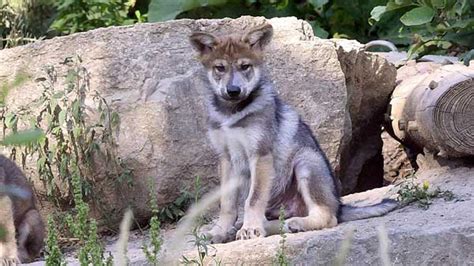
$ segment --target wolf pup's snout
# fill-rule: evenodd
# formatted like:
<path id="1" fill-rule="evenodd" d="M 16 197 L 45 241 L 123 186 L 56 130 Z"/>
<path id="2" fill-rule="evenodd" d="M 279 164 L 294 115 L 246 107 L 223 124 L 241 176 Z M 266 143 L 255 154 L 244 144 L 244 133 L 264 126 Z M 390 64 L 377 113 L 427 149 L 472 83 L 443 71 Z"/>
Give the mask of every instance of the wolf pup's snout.
<path id="1" fill-rule="evenodd" d="M 231 99 L 238 98 L 241 92 L 241 91 L 240 87 L 233 85 L 228 85 L 227 88 L 227 93 L 228 95 Z"/>

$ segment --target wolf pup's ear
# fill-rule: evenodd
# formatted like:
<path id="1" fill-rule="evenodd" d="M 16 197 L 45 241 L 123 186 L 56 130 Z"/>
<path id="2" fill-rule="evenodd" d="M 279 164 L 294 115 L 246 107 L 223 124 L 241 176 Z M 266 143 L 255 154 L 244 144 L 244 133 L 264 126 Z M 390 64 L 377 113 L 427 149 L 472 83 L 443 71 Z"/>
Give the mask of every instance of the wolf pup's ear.
<path id="1" fill-rule="evenodd" d="M 273 27 L 269 24 L 265 24 L 252 29 L 251 29 L 242 37 L 242 41 L 247 42 L 253 49 L 257 49 L 262 50 L 271 40 L 273 33 Z"/>
<path id="2" fill-rule="evenodd" d="M 209 33 L 203 32 L 193 32 L 189 38 L 192 45 L 194 49 L 200 53 L 200 55 L 203 55 L 211 52 L 213 48 L 217 43 L 217 38 L 213 35 Z"/>

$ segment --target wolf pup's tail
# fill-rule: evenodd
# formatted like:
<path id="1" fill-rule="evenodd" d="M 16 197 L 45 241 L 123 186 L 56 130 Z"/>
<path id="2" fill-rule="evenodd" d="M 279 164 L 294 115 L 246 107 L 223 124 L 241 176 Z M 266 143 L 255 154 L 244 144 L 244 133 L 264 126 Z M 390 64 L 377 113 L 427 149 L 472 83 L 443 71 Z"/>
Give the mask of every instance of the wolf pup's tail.
<path id="1" fill-rule="evenodd" d="M 344 222 L 363 219 L 380 216 L 385 214 L 395 209 L 399 205 L 397 201 L 392 199 L 384 199 L 379 203 L 374 205 L 359 207 L 348 205 L 341 205 L 340 211 L 338 217 L 338 223 Z"/>

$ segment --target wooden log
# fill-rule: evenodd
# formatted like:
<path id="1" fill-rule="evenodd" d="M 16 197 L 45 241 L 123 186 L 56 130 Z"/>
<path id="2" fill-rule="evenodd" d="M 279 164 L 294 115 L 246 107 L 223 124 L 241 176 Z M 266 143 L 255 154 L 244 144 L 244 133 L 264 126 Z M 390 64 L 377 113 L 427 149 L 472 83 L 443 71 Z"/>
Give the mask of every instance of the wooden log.
<path id="1" fill-rule="evenodd" d="M 392 95 L 389 108 L 391 132 L 402 142 L 411 148 L 421 150 L 425 148 L 444 157 L 461 157 L 474 155 L 474 68 L 465 66 L 460 64 L 442 65 L 430 62 L 420 63 L 411 62 L 397 70 L 397 85 Z"/>

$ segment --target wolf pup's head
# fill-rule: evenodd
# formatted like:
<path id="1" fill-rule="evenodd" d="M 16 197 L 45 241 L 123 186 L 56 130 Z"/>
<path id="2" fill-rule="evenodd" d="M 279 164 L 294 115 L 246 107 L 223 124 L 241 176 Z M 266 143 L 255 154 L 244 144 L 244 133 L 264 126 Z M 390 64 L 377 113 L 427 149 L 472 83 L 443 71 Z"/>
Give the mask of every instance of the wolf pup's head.
<path id="1" fill-rule="evenodd" d="M 195 32 L 190 36 L 190 40 L 195 50 L 199 51 L 199 59 L 206 69 L 213 93 L 222 99 L 229 102 L 239 102 L 247 98 L 258 86 L 262 73 L 263 53 L 263 49 L 270 41 L 273 34 L 273 27 L 267 23 L 261 26 L 253 28 L 241 35 L 227 35 L 218 37 L 212 34 L 204 32 Z"/>

